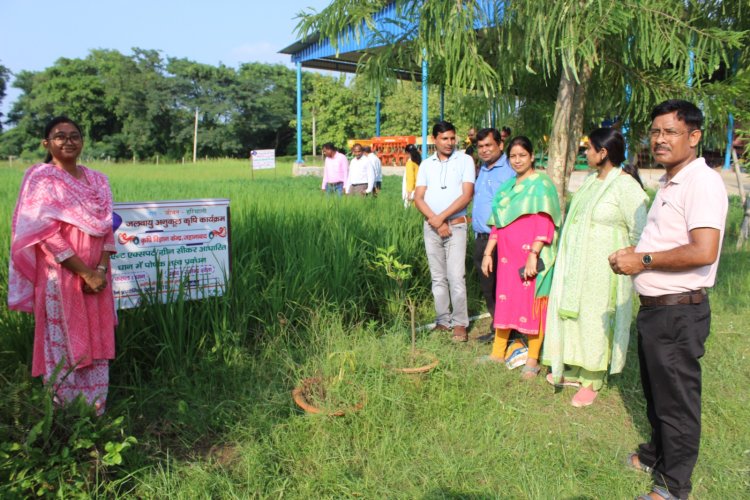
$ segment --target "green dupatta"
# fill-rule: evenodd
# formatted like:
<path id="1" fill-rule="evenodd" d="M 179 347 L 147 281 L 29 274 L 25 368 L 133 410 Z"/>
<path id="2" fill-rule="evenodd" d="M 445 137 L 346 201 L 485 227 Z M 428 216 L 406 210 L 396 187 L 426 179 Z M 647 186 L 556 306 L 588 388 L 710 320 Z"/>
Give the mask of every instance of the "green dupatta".
<path id="1" fill-rule="evenodd" d="M 587 177 L 577 194 L 572 200 L 569 212 L 566 218 L 567 222 L 561 233 L 560 246 L 565 247 L 567 255 L 583 256 L 587 254 L 588 239 L 586 234 L 590 225 L 593 213 L 599 201 L 613 183 L 622 173 L 621 168 L 613 168 L 601 183 L 596 182 L 598 174 L 594 172 Z M 585 275 L 573 266 L 563 266 L 565 292 L 560 298 L 560 304 L 558 313 L 561 318 L 578 318 L 580 307 L 580 301 Z M 589 199 L 589 203 L 584 206 L 577 202 L 583 198 L 580 194 L 590 190 L 596 190 L 593 197 Z"/>
<path id="2" fill-rule="evenodd" d="M 540 256 L 545 264 L 545 270 L 536 277 L 535 297 L 549 296 L 552 278 L 552 270 L 555 262 L 557 241 L 557 230 L 560 226 L 561 214 L 558 195 L 555 187 L 551 180 L 546 174 L 535 172 L 516 186 L 516 178 L 511 178 L 500 186 L 493 200 L 491 214 L 488 224 L 500 228 L 507 226 L 523 215 L 530 215 L 540 213 L 544 213 L 550 216 L 556 228 L 555 235 L 552 243 L 543 247 Z"/>

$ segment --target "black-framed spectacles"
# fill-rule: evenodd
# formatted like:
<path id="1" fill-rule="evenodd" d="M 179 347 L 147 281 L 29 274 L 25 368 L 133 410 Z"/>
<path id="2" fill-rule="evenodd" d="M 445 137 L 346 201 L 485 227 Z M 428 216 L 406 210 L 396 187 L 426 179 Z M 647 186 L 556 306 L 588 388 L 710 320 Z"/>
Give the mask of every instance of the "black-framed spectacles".
<path id="1" fill-rule="evenodd" d="M 56 134 L 48 139 L 58 145 L 64 145 L 68 141 L 74 144 L 80 144 L 84 138 L 79 134 L 72 134 L 68 135 L 62 134 Z"/>

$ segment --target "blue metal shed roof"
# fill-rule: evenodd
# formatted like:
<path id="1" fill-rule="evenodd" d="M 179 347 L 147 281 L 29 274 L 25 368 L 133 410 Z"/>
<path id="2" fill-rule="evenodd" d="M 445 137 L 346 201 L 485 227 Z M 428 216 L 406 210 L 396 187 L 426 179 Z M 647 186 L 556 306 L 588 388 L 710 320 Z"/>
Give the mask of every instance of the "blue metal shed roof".
<path id="1" fill-rule="evenodd" d="M 291 55 L 294 63 L 300 62 L 303 67 L 355 73 L 358 63 L 365 51 L 376 50 L 396 40 L 409 40 L 410 34 L 416 26 L 417 20 L 407 23 L 397 17 L 396 2 L 391 2 L 373 16 L 378 36 L 367 26 L 363 22 L 359 37 L 354 37 L 354 31 L 351 27 L 339 37 L 338 47 L 334 48 L 329 39 L 323 39 L 316 33 L 304 40 L 299 40 L 279 52 Z M 479 5 L 490 25 L 496 25 L 503 16 L 504 3 L 495 0 L 479 0 Z M 421 67 L 396 69 L 397 76 L 401 78 L 420 78 Z M 478 23 L 477 29 L 484 27 Z"/>

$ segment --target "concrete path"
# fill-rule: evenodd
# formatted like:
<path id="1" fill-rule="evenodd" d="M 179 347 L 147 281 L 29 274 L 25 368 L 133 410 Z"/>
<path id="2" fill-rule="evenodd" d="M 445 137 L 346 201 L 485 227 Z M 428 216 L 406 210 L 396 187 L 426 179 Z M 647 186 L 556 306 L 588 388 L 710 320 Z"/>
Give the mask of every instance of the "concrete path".
<path id="1" fill-rule="evenodd" d="M 658 179 L 665 174 L 663 169 L 641 169 L 639 174 L 645 186 L 654 189 L 658 189 Z M 714 170 L 721 174 L 729 195 L 739 196 L 737 180 L 734 170 L 725 170 L 718 168 Z M 588 171 L 574 171 L 571 177 L 569 187 L 569 191 L 574 192 L 581 186 L 585 178 L 588 174 Z M 743 185 L 746 193 L 750 192 L 750 173 L 743 173 L 741 176 Z"/>

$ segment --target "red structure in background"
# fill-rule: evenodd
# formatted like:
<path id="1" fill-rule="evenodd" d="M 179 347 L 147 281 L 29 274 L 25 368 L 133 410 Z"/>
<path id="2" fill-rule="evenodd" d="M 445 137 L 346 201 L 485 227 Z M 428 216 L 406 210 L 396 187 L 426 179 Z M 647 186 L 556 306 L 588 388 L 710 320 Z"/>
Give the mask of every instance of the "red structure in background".
<path id="1" fill-rule="evenodd" d="M 404 166 L 409 158 L 409 154 L 404 150 L 408 144 L 416 144 L 416 136 L 388 136 L 386 137 L 376 137 L 372 138 L 372 149 L 380 159 L 383 166 Z"/>

